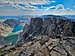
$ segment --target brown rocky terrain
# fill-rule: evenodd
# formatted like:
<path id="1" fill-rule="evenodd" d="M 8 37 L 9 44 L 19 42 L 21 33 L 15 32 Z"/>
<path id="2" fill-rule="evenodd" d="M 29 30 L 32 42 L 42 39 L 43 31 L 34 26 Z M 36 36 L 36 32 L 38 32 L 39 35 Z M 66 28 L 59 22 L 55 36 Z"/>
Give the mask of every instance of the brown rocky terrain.
<path id="1" fill-rule="evenodd" d="M 0 35 L 5 37 L 6 36 L 10 33 L 12 32 L 12 28 L 7 24 L 3 23 L 0 23 Z"/>

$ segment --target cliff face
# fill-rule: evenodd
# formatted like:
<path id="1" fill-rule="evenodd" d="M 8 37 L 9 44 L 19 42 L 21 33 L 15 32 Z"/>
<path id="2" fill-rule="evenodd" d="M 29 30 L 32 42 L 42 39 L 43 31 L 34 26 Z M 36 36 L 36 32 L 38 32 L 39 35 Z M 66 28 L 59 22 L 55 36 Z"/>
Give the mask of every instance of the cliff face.
<path id="1" fill-rule="evenodd" d="M 50 16 L 52 17 L 44 18 L 32 18 L 30 24 L 29 25 L 27 24 L 25 25 L 23 31 L 19 36 L 18 42 L 16 42 L 20 44 L 21 43 L 27 43 L 24 49 L 25 50 L 23 50 L 19 53 L 17 55 L 23 56 L 21 55 L 26 56 L 74 56 L 75 55 L 74 51 L 75 53 L 75 44 L 74 46 L 75 42 L 74 44 L 75 38 L 72 36 L 75 36 L 74 34 L 75 32 L 75 25 L 74 27 L 75 23 L 75 22 L 72 21 L 68 19 L 62 18 L 64 17 Z"/>
<path id="2" fill-rule="evenodd" d="M 55 16 L 54 18 L 54 16 L 52 17 L 44 18 L 44 19 L 40 17 L 41 18 L 32 18 L 30 23 L 28 26 L 27 23 L 24 27 L 23 31 L 19 36 L 20 40 L 19 38 L 19 41 L 23 41 L 23 42 L 27 40 L 27 41 L 32 39 L 36 37 L 36 36 L 43 35 L 47 35 L 52 37 L 55 38 L 59 36 L 70 36 L 68 37 L 73 36 L 74 36 L 75 31 L 74 33 L 75 29 L 75 26 L 74 28 L 75 23 L 68 19 L 62 18 L 64 17 L 59 17 Z M 21 38 L 20 39 L 20 37 L 21 37 Z"/>

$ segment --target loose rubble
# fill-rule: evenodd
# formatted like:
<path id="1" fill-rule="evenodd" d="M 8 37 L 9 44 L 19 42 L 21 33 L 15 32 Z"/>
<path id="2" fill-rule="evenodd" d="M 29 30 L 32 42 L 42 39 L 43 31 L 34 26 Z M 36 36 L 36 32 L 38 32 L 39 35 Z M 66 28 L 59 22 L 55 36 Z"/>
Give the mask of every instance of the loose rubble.
<path id="1" fill-rule="evenodd" d="M 61 41 L 61 39 L 60 38 L 56 39 L 51 39 L 53 38 L 46 35 L 41 35 L 39 36 L 35 39 L 26 43 L 23 43 L 25 44 L 14 46 L 16 45 L 12 46 L 4 47 L 6 48 L 1 50 L 3 51 L 0 51 L 0 54 L 6 56 L 74 56 L 75 54 L 75 48 L 74 50 L 75 46 L 75 45 L 69 44 L 71 43 L 66 40 Z M 73 41 L 73 40 L 72 39 L 72 41 Z M 75 41 L 75 40 L 74 39 L 74 41 Z M 67 45 L 67 43 L 68 43 L 68 44 Z M 71 45 L 72 45 L 72 46 L 71 47 Z M 8 47 L 9 47 L 9 48 L 8 49 Z"/>

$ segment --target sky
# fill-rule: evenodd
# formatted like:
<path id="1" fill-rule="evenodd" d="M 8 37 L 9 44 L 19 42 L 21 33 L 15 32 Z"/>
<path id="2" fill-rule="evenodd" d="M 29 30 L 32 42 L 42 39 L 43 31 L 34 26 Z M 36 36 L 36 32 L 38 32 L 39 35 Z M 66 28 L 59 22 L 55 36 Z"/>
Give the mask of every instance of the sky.
<path id="1" fill-rule="evenodd" d="M 4 16 L 2 15 L 6 16 L 10 16 L 21 15 L 75 15 L 75 0 L 0 0 L 0 16 Z"/>

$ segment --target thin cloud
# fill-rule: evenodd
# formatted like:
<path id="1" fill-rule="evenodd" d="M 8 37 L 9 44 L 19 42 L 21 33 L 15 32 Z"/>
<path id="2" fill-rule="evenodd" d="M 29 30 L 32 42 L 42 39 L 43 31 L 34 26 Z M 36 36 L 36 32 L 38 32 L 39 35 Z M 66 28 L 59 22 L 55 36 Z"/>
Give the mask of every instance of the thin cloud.
<path id="1" fill-rule="evenodd" d="M 39 0 L 36 1 L 36 0 L 35 1 L 33 0 L 33 1 L 32 0 L 25 0 L 26 2 L 25 3 L 22 1 L 22 2 L 18 2 L 18 3 L 16 2 L 16 5 L 14 4 L 14 2 L 11 2 L 9 3 L 12 7 L 18 8 L 13 10 L 13 9 L 11 9 L 9 8 L 9 9 L 2 9 L 2 10 L 0 10 L 0 15 L 11 15 L 12 16 L 12 15 L 24 15 L 25 14 L 25 15 L 48 15 L 49 14 L 50 15 L 51 14 L 51 15 L 75 15 L 75 11 L 72 10 L 72 9 L 69 8 L 64 8 L 64 5 L 63 4 L 59 4 L 55 6 L 46 7 L 45 9 L 41 8 L 40 10 L 38 7 L 34 6 L 33 5 L 35 4 L 35 5 L 38 5 L 39 4 L 39 5 L 42 5 L 42 4 L 48 4 L 49 2 L 52 2 L 52 1 L 48 1 L 48 0 L 42 0 L 39 2 Z M 21 3 L 22 4 L 25 5 L 25 7 L 23 6 L 18 5 Z M 54 10 L 52 11 L 50 9 L 53 9 L 54 8 Z M 53 1 L 53 3 L 55 3 L 55 1 Z M 41 1 L 43 1 L 42 3 Z M 31 2 L 32 1 L 32 2 Z"/>
<path id="2" fill-rule="evenodd" d="M 74 11 L 72 9 L 68 8 L 66 8 L 66 11 Z"/>
<path id="3" fill-rule="evenodd" d="M 56 8 L 56 6 L 52 6 L 48 8 L 45 10 L 53 9 L 51 8 Z"/>
<path id="4" fill-rule="evenodd" d="M 56 1 L 51 1 L 52 3 L 56 3 Z"/>
<path id="5" fill-rule="evenodd" d="M 75 4 L 73 7 L 75 8 Z"/>
<path id="6" fill-rule="evenodd" d="M 60 4 L 59 4 L 55 6 L 51 6 L 46 9 L 47 10 L 49 10 L 53 8 L 56 10 L 64 10 L 64 5 Z"/>

